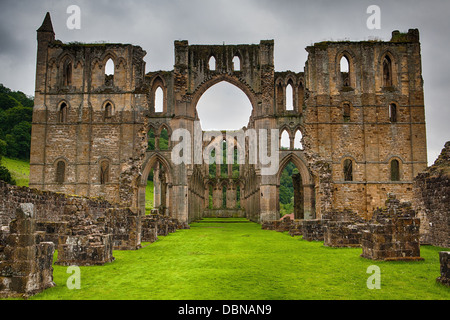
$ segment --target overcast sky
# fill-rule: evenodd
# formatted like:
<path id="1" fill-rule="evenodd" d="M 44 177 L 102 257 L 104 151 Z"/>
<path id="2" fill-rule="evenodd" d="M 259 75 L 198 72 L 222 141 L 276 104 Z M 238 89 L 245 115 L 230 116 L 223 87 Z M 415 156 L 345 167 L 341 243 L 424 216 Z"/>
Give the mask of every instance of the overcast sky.
<path id="1" fill-rule="evenodd" d="M 388 41 L 393 30 L 406 31 L 411 28 L 419 28 L 421 37 L 427 129 L 428 161 L 432 164 L 450 137 L 450 110 L 447 93 L 450 88 L 450 0 L 435 1 L 409 0 L 401 1 L 367 1 L 363 0 L 345 1 L 247 0 L 135 0 L 119 1 L 97 0 L 93 1 L 59 0 L 0 0 L 0 82 L 14 90 L 19 90 L 34 96 L 36 52 L 36 30 L 41 24 L 46 12 L 50 12 L 57 39 L 66 42 L 110 42 L 129 43 L 140 46 L 147 51 L 146 62 L 146 71 L 173 70 L 173 40 L 188 40 L 190 44 L 251 44 L 266 39 L 275 39 L 275 71 L 291 70 L 297 72 L 303 71 L 307 55 L 304 47 L 325 40 L 365 40 L 376 37 Z M 369 5 L 378 5 L 381 10 L 381 30 L 369 30 L 365 24 L 369 16 L 366 12 Z M 69 5 L 78 5 L 81 10 L 81 30 L 69 30 L 66 23 L 70 15 L 66 12 Z M 229 106 L 239 101 L 240 92 L 233 94 L 232 88 L 214 94 L 215 100 L 221 100 Z M 240 113 L 245 125 L 248 120 L 249 112 L 232 112 L 228 109 L 226 114 L 214 117 L 224 122 L 224 129 L 232 127 L 226 121 Z M 206 124 L 203 118 L 202 125 L 206 127 L 213 124 Z"/>

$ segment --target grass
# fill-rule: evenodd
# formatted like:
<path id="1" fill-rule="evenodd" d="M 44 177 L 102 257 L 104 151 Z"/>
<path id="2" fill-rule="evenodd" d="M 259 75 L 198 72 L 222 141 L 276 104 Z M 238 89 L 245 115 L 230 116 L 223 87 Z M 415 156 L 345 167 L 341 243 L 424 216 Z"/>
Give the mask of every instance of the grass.
<path id="1" fill-rule="evenodd" d="M 28 188 L 29 183 L 29 179 L 30 167 L 29 162 L 24 160 L 20 160 L 3 157 L 2 156 L 1 163 L 1 164 L 7 168 L 10 172 L 15 181 L 18 186 L 27 186 Z"/>
<path id="2" fill-rule="evenodd" d="M 114 251 L 115 261 L 103 266 L 81 267 L 81 290 L 69 290 L 65 285 L 70 274 L 66 273 L 67 267 L 54 266 L 54 280 L 57 285 L 31 298 L 34 299 L 91 299 L 114 300 L 121 299 L 184 300 L 188 299 L 201 300 L 256 300 L 359 299 L 363 300 L 382 299 L 450 299 L 450 289 L 436 283 L 440 268 L 438 252 L 445 249 L 429 246 L 421 246 L 421 256 L 426 260 L 418 262 L 380 262 L 360 258 L 361 248 L 327 248 L 320 242 L 307 242 L 298 237 L 291 237 L 286 233 L 262 230 L 260 225 L 240 219 L 232 219 L 237 223 L 224 219 L 205 219 L 191 224 L 191 230 L 180 230 L 144 247 L 136 251 Z M 370 265 L 378 265 L 381 270 L 381 290 L 369 290 L 366 285 L 369 276 L 366 272 Z"/>

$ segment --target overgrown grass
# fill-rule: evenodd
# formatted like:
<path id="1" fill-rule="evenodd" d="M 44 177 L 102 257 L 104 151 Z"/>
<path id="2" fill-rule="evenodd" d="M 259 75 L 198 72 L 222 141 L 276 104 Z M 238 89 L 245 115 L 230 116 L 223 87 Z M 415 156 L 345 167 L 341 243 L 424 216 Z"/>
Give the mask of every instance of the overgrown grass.
<path id="1" fill-rule="evenodd" d="M 13 159 L 5 157 L 2 157 L 1 162 L 1 164 L 7 168 L 10 172 L 13 178 L 18 186 L 27 186 L 29 185 L 29 181 L 30 165 L 28 161 L 22 160 Z"/>
<path id="2" fill-rule="evenodd" d="M 307 242 L 298 237 L 291 237 L 286 233 L 262 230 L 260 225 L 253 223 L 243 223 L 245 219 L 233 219 L 236 223 L 222 223 L 224 219 L 205 219 L 191 225 L 191 230 L 180 230 L 136 251 L 114 251 L 115 261 L 103 266 L 81 267 L 81 290 L 69 290 L 65 284 L 69 276 L 66 267 L 54 266 L 54 280 L 57 286 L 33 297 L 32 299 L 162 299 L 174 300 L 197 299 L 237 300 L 327 299 L 450 299 L 450 289 L 435 282 L 440 273 L 440 267 L 438 253 L 442 248 L 427 246 L 421 247 L 421 256 L 426 260 L 419 262 L 379 262 L 360 258 L 361 248 L 327 248 L 320 242 Z M 365 272 L 371 264 L 381 267 L 381 290 L 369 290 L 366 285 L 369 275 Z"/>

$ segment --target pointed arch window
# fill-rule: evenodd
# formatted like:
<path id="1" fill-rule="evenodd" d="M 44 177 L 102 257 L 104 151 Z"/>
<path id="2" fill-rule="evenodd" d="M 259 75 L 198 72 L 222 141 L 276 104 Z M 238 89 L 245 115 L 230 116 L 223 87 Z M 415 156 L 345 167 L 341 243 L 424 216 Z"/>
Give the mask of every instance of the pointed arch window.
<path id="1" fill-rule="evenodd" d="M 69 60 L 65 65 L 64 67 L 63 74 L 63 85 L 66 86 L 71 86 L 72 82 L 72 64 Z"/>
<path id="2" fill-rule="evenodd" d="M 399 161 L 395 159 L 393 159 L 390 164 L 391 181 L 400 181 L 400 168 Z"/>
<path id="3" fill-rule="evenodd" d="M 285 129 L 284 129 L 281 134 L 280 143 L 280 149 L 285 150 L 289 150 L 290 148 L 290 137 L 288 131 Z"/>
<path id="4" fill-rule="evenodd" d="M 163 90 L 159 85 L 155 92 L 155 99 L 154 103 L 155 107 L 155 112 L 158 113 L 162 113 L 164 110 L 164 94 Z"/>
<path id="5" fill-rule="evenodd" d="M 110 58 L 109 58 L 106 63 L 105 66 L 105 85 L 108 86 L 112 86 L 114 82 L 114 61 Z"/>
<path id="6" fill-rule="evenodd" d="M 62 103 L 61 103 L 58 114 L 58 122 L 61 123 L 66 123 L 68 119 L 68 107 L 66 103 L 64 102 Z"/>
<path id="7" fill-rule="evenodd" d="M 294 142 L 294 149 L 297 150 L 303 150 L 302 139 L 302 134 L 300 130 L 297 130 L 295 135 Z"/>
<path id="8" fill-rule="evenodd" d="M 389 56 L 390 55 L 386 55 L 383 60 L 383 86 L 385 87 L 389 87 L 393 86 L 392 77 L 392 62 Z"/>
<path id="9" fill-rule="evenodd" d="M 240 58 L 238 56 L 234 56 L 233 61 L 233 70 L 236 71 L 241 71 L 241 67 Z"/>
<path id="10" fill-rule="evenodd" d="M 344 177 L 344 181 L 353 181 L 353 161 L 350 159 L 346 159 L 344 162 L 343 169 Z"/>
<path id="11" fill-rule="evenodd" d="M 348 57 L 345 55 L 343 55 L 340 61 L 340 72 L 342 80 L 342 85 L 345 86 L 351 86 L 350 81 L 350 63 Z"/>
<path id="12" fill-rule="evenodd" d="M 209 60 L 208 65 L 210 71 L 215 71 L 216 69 L 216 60 L 214 56 L 211 56 Z"/>
<path id="13" fill-rule="evenodd" d="M 287 85 L 286 88 L 286 109 L 287 111 L 291 111 L 294 110 L 294 95 L 293 84 L 291 80 L 290 80 Z"/>
<path id="14" fill-rule="evenodd" d="M 349 103 L 344 103 L 343 106 L 343 118 L 344 122 L 350 122 L 351 118 L 351 107 Z"/>
<path id="15" fill-rule="evenodd" d="M 109 101 L 108 104 L 107 102 L 104 108 L 104 119 L 108 119 L 112 117 L 113 109 L 112 105 Z"/>
<path id="16" fill-rule="evenodd" d="M 109 182 L 109 176 L 110 168 L 109 161 L 105 160 L 101 162 L 100 167 L 100 184 L 104 185 L 105 184 Z"/>
<path id="17" fill-rule="evenodd" d="M 397 121 L 397 106 L 394 104 L 390 104 L 389 107 L 389 119 L 391 123 L 396 123 Z"/>
<path id="18" fill-rule="evenodd" d="M 66 165 L 64 161 L 61 160 L 57 162 L 56 169 L 56 182 L 60 184 L 64 183 L 65 181 L 65 177 Z"/>

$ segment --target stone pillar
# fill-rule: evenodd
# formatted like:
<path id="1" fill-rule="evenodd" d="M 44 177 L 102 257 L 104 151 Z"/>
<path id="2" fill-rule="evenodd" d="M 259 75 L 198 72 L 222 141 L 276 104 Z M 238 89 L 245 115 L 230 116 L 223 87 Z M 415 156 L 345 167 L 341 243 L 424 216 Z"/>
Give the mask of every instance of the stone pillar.
<path id="1" fill-rule="evenodd" d="M 154 193 L 154 208 L 159 208 L 159 207 L 161 204 L 161 188 L 159 175 L 160 173 L 159 164 L 157 164 L 154 169 L 153 172 Z"/>
<path id="2" fill-rule="evenodd" d="M 167 207 L 167 185 L 165 177 L 165 173 L 164 170 L 159 170 L 160 172 L 159 176 L 160 182 L 160 193 L 161 201 L 160 206 L 161 210 L 161 214 L 165 215 L 166 214 L 165 210 Z"/>
<path id="3" fill-rule="evenodd" d="M 215 185 L 213 189 L 213 209 L 218 209 L 222 208 L 223 200 L 222 188 L 221 188 L 217 185 Z"/>
<path id="4" fill-rule="evenodd" d="M 300 174 L 293 174 L 292 176 L 294 191 L 294 218 L 297 219 L 304 219 L 304 194 L 303 189 L 302 178 Z"/>
<path id="5" fill-rule="evenodd" d="M 20 204 L 16 212 L 16 219 L 10 222 L 10 234 L 6 236 L 5 247 L 0 242 L 0 297 L 27 297 L 35 294 L 55 285 L 53 281 L 53 267 L 52 269 L 53 256 L 55 248 L 53 242 L 41 242 L 45 234 L 44 232 L 36 232 L 35 210 L 33 204 Z"/>
<path id="6" fill-rule="evenodd" d="M 440 260 L 440 268 L 441 276 L 436 279 L 438 282 L 442 284 L 450 287 L 450 251 L 445 252 L 443 251 L 444 252 L 439 252 Z"/>

